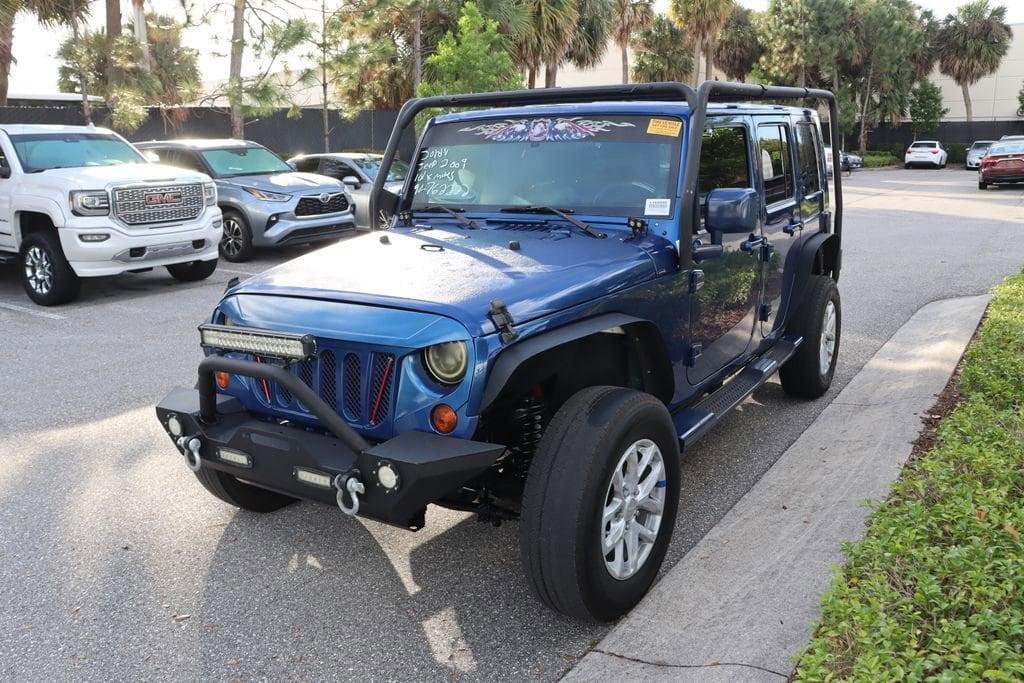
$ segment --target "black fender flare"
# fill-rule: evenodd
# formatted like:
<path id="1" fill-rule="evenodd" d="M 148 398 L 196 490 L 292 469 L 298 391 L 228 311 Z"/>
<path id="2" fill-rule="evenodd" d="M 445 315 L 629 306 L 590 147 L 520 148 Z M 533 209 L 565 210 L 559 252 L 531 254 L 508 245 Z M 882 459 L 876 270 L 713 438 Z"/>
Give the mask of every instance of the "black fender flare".
<path id="1" fill-rule="evenodd" d="M 483 413 L 499 396 L 506 385 L 523 363 L 539 354 L 567 343 L 614 328 L 628 328 L 634 335 L 643 356 L 642 361 L 647 369 L 645 384 L 651 393 L 667 403 L 674 393 L 674 378 L 668 353 L 661 335 L 656 325 L 650 321 L 620 313 L 607 313 L 575 322 L 525 338 L 510 345 L 499 353 L 493 362 L 483 391 L 479 413 Z"/>
<path id="2" fill-rule="evenodd" d="M 840 238 L 833 233 L 819 232 L 805 239 L 802 243 L 791 279 L 787 276 L 788 284 L 786 291 L 788 300 L 782 305 L 788 319 L 796 310 L 802 302 L 803 297 L 809 277 L 814 272 L 817 256 L 820 252 L 824 256 L 823 272 L 830 274 L 833 279 L 838 281 L 841 261 Z"/>

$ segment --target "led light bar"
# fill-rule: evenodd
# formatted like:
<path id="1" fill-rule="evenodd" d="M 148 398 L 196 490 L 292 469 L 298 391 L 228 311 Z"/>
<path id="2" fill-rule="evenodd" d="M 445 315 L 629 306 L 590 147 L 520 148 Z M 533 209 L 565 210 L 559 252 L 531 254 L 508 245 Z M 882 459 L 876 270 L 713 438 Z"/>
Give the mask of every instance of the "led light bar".
<path id="1" fill-rule="evenodd" d="M 252 465 L 252 458 L 246 453 L 239 451 L 222 447 L 217 449 L 217 454 L 220 459 L 224 461 L 241 467 L 250 468 Z"/>
<path id="2" fill-rule="evenodd" d="M 321 488 L 328 489 L 333 488 L 333 479 L 331 475 L 320 471 L 301 467 L 294 467 L 294 476 L 301 482 Z"/>
<path id="3" fill-rule="evenodd" d="M 235 351 L 279 358 L 298 360 L 305 360 L 316 354 L 316 340 L 311 336 L 276 332 L 264 330 L 209 324 L 199 326 L 202 346 L 230 351 Z"/>

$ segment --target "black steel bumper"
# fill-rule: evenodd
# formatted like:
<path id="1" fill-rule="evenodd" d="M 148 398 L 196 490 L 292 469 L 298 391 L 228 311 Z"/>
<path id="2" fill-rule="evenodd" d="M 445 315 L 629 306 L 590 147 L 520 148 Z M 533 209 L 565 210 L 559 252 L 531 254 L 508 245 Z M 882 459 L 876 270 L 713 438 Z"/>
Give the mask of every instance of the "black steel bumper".
<path id="1" fill-rule="evenodd" d="M 175 389 L 156 406 L 156 415 L 178 449 L 180 439 L 198 438 L 201 466 L 225 472 L 257 486 L 298 498 L 337 505 L 336 480 L 354 476 L 366 489 L 360 497 L 358 514 L 413 530 L 423 527 L 425 506 L 457 491 L 467 481 L 487 470 L 505 450 L 504 446 L 419 432 L 407 432 L 375 445 L 368 444 L 295 375 L 278 366 L 209 355 L 200 365 L 197 389 Z M 247 412 L 237 399 L 215 393 L 214 371 L 267 379 L 284 386 L 316 415 L 329 433 L 323 434 L 305 428 L 268 422 Z M 333 483 L 329 487 L 298 479 L 299 470 L 322 474 Z M 389 488 L 377 476 L 384 465 L 397 475 L 397 484 Z M 233 452 L 248 455 L 248 467 L 225 459 Z M 182 436 L 175 436 L 169 426 L 174 416 L 181 426 Z"/>

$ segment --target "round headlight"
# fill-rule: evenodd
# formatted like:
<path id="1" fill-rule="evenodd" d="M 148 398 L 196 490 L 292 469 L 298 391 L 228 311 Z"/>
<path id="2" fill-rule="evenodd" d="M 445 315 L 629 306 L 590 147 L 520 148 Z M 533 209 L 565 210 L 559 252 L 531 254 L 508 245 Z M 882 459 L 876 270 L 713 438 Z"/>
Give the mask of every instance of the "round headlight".
<path id="1" fill-rule="evenodd" d="M 454 341 L 439 344 L 426 348 L 424 352 L 425 365 L 433 377 L 442 383 L 451 384 L 459 382 L 465 375 L 468 364 L 468 351 L 466 343 L 462 341 Z"/>

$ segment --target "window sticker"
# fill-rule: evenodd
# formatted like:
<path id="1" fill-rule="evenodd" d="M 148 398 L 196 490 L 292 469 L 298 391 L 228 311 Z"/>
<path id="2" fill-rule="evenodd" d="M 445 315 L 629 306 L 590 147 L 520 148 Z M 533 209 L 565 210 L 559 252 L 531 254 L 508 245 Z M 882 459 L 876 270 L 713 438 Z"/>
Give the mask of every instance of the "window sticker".
<path id="1" fill-rule="evenodd" d="M 659 135 L 672 137 L 676 137 L 680 134 L 682 126 L 682 121 L 671 119 L 667 119 L 651 118 L 646 133 L 653 135 Z"/>
<path id="2" fill-rule="evenodd" d="M 462 128 L 459 132 L 469 132 L 482 136 L 486 139 L 501 142 L 532 142 L 580 140 L 608 132 L 614 127 L 635 127 L 633 123 L 604 120 L 593 120 L 574 117 L 572 118 L 544 118 L 509 120 Z"/>
<path id="3" fill-rule="evenodd" d="M 671 200 L 667 198 L 648 198 L 645 202 L 644 214 L 648 216 L 669 216 L 671 213 Z"/>

